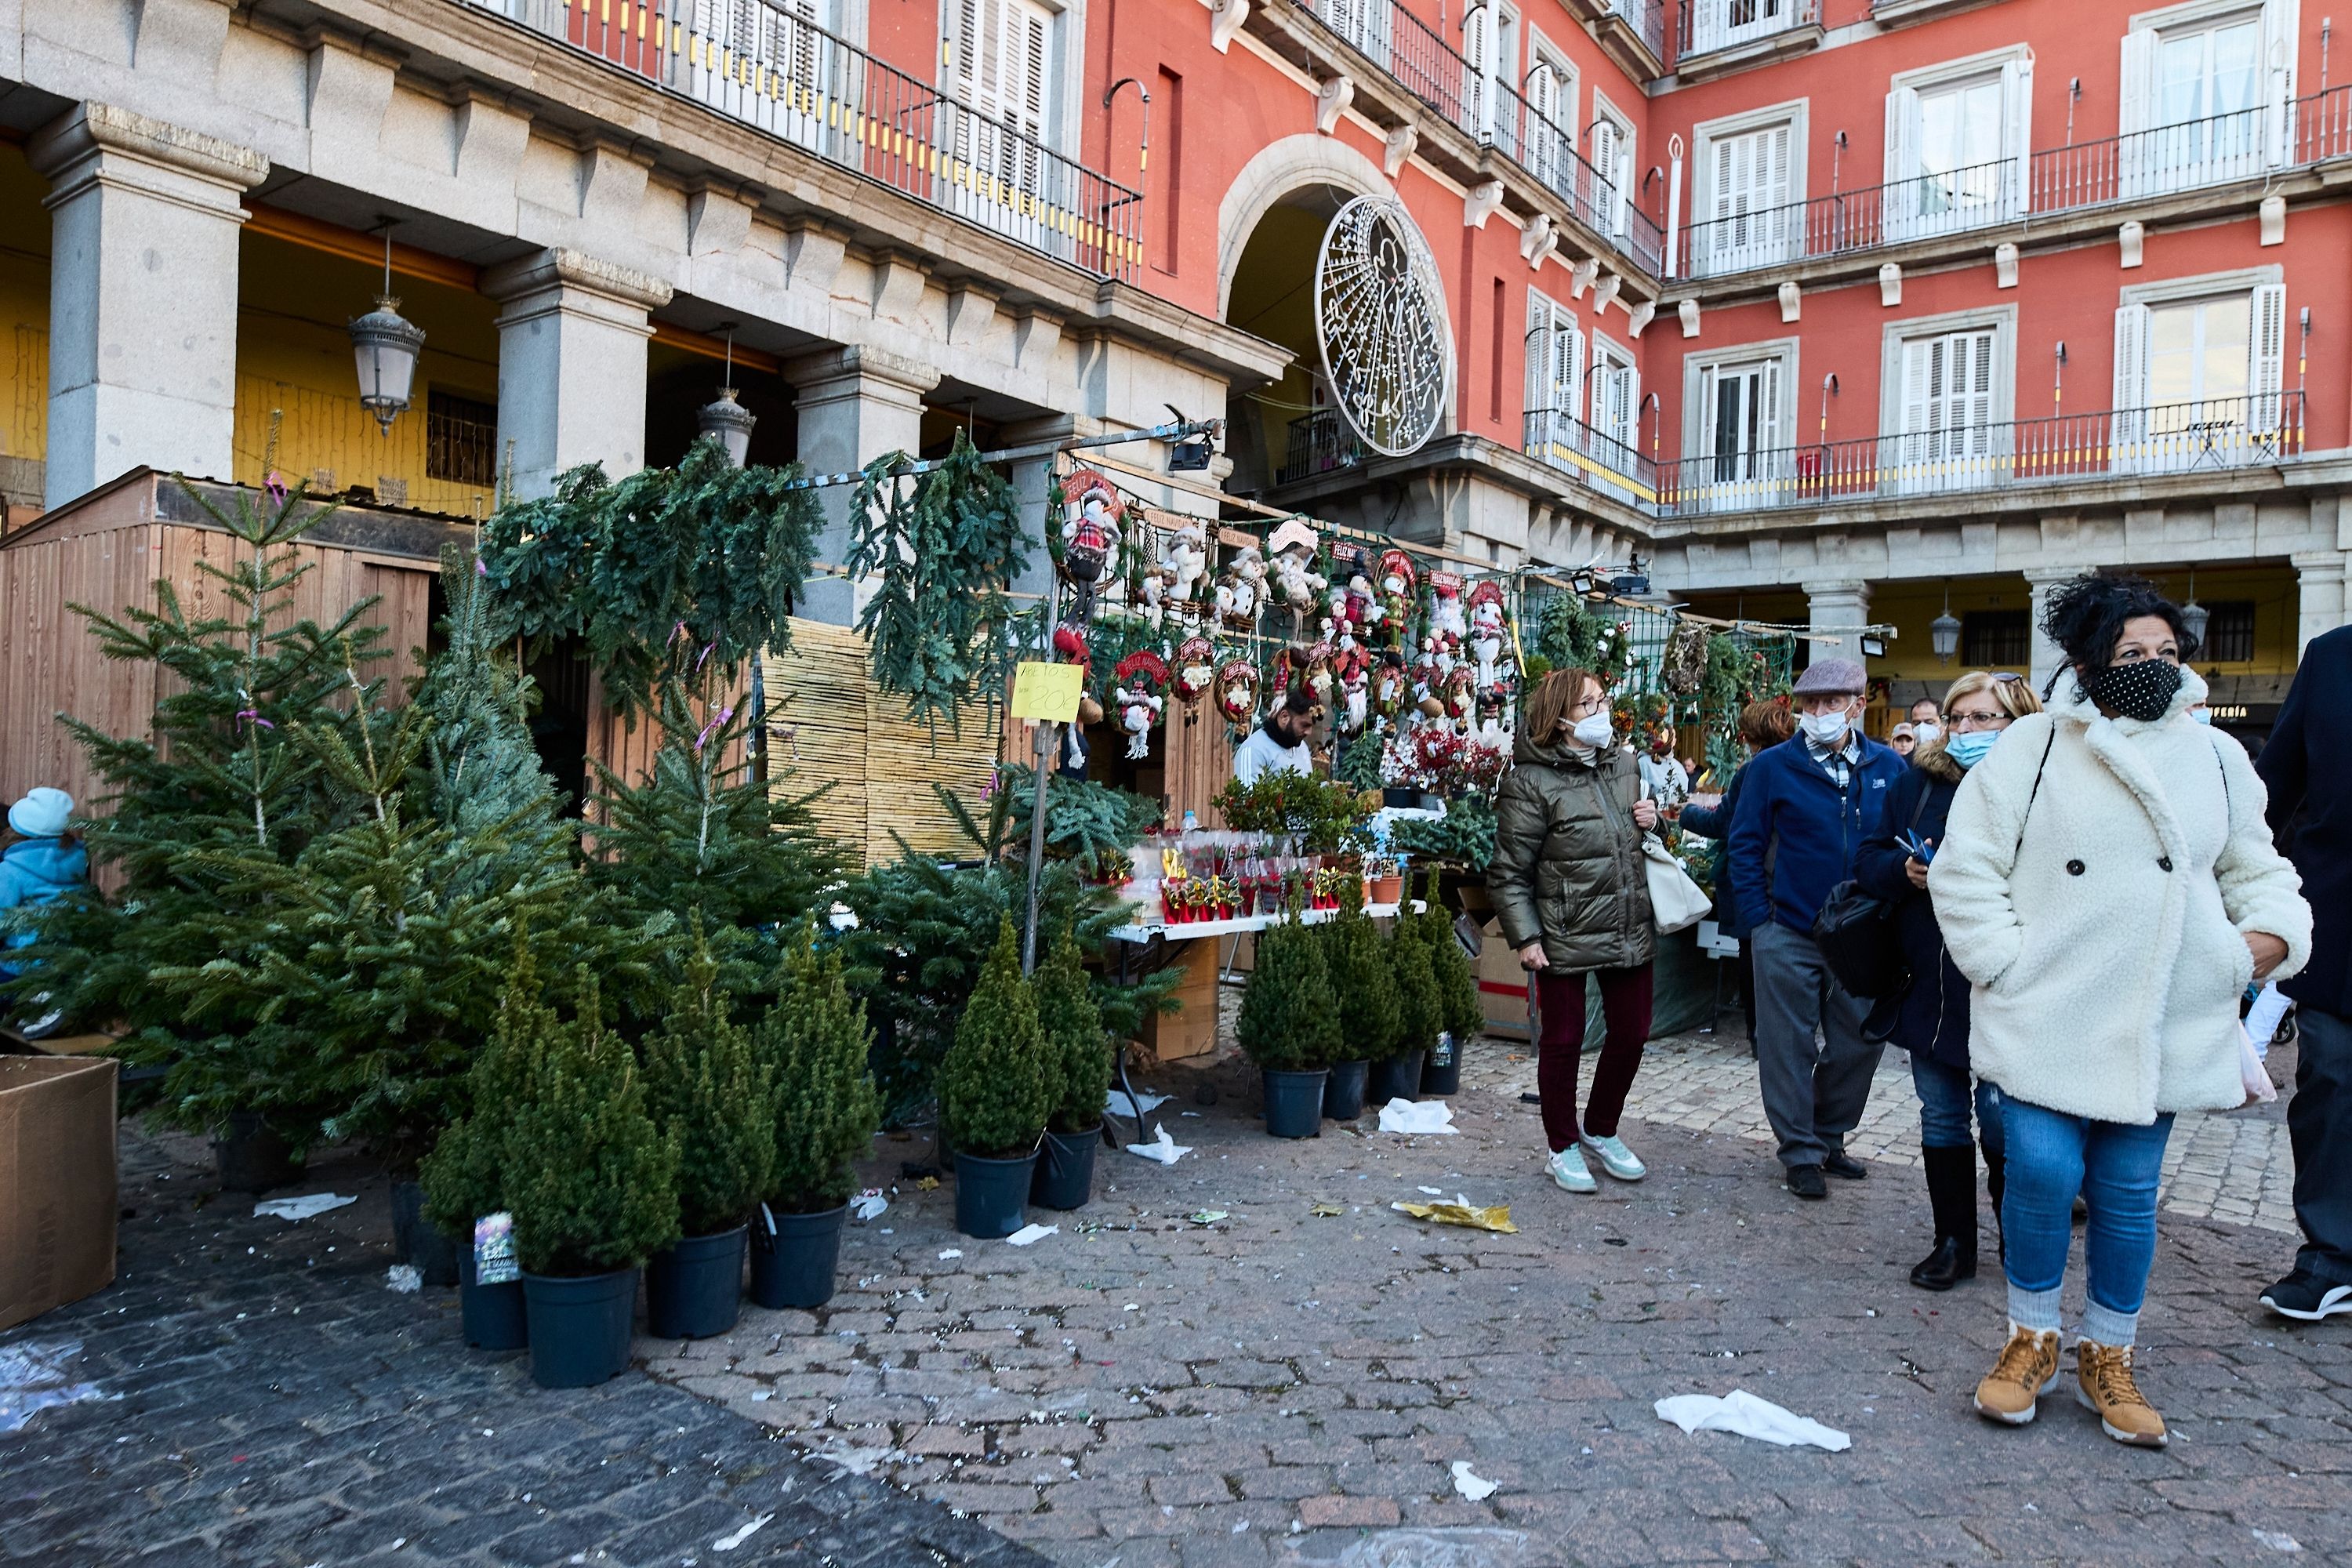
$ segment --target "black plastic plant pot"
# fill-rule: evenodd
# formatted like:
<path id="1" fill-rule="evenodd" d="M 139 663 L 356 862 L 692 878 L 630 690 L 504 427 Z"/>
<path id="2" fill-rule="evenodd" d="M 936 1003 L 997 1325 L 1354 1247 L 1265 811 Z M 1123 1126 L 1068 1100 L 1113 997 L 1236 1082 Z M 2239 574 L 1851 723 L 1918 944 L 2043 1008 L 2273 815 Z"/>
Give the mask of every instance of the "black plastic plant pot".
<path id="1" fill-rule="evenodd" d="M 223 1190 L 257 1194 L 298 1181 L 305 1169 L 303 1162 L 295 1157 L 288 1142 L 256 1111 L 231 1111 L 212 1145 Z"/>
<path id="2" fill-rule="evenodd" d="M 1428 1051 L 1421 1075 L 1420 1090 L 1423 1096 L 1446 1097 L 1458 1092 L 1460 1085 L 1461 1061 L 1461 1043 L 1449 1032 L 1441 1032 Z"/>
<path id="3" fill-rule="evenodd" d="M 1013 1159 L 985 1158 L 966 1152 L 958 1155 L 954 1170 L 956 1226 L 961 1234 L 981 1239 L 995 1239 L 1012 1235 L 1026 1223 L 1025 1207 L 1037 1155 L 1034 1152 Z"/>
<path id="4" fill-rule="evenodd" d="M 1383 807 L 1413 808 L 1421 805 L 1423 797 L 1420 791 L 1408 787 L 1384 786 L 1381 792 Z"/>
<path id="5" fill-rule="evenodd" d="M 732 1328 L 740 1318 L 748 1226 L 709 1235 L 687 1237 L 649 1258 L 646 1274 L 648 1334 L 660 1339 L 698 1339 L 717 1336 Z"/>
<path id="6" fill-rule="evenodd" d="M 1264 1090 L 1265 1131 L 1272 1136 L 1297 1139 L 1319 1136 L 1328 1069 L 1291 1070 L 1263 1068 L 1262 1073 Z"/>
<path id="7" fill-rule="evenodd" d="M 458 1240 L 438 1230 L 422 1214 L 423 1193 L 419 1183 L 412 1179 L 393 1182 L 390 1192 L 394 1260 L 417 1267 L 423 1286 L 445 1288 L 458 1284 Z"/>
<path id="8" fill-rule="evenodd" d="M 625 1268 L 586 1277 L 550 1277 L 523 1272 L 522 1288 L 527 1311 L 532 1379 L 542 1388 L 590 1387 L 609 1380 L 627 1368 L 638 1270 Z"/>
<path id="9" fill-rule="evenodd" d="M 1420 1094 L 1424 1054 L 1423 1050 L 1413 1050 L 1372 1063 L 1367 1098 L 1373 1108 L 1384 1107 L 1394 1099 L 1416 1100 Z"/>
<path id="10" fill-rule="evenodd" d="M 1047 1131 L 1037 1159 L 1030 1190 L 1030 1200 L 1040 1206 L 1063 1211 L 1078 1209 L 1089 1203 L 1097 1152 L 1101 1141 L 1100 1124 L 1086 1131 L 1067 1134 Z"/>
<path id="11" fill-rule="evenodd" d="M 812 1214 L 772 1213 L 773 1233 L 769 1231 L 767 1210 L 751 1226 L 751 1298 L 761 1308 L 811 1310 L 824 1304 L 835 1294 L 840 1242 L 847 1213 L 845 1205 Z"/>
<path id="12" fill-rule="evenodd" d="M 1364 1059 L 1335 1064 L 1328 1069 L 1328 1079 L 1323 1090 L 1322 1116 L 1333 1121 L 1355 1121 L 1363 1113 L 1370 1065 Z"/>
<path id="13" fill-rule="evenodd" d="M 462 1330 L 467 1344 L 485 1351 L 505 1352 L 524 1349 L 529 1342 L 523 1288 L 519 1280 L 488 1285 L 478 1283 L 475 1254 L 472 1247 L 461 1246 L 458 1249 L 458 1285 Z"/>

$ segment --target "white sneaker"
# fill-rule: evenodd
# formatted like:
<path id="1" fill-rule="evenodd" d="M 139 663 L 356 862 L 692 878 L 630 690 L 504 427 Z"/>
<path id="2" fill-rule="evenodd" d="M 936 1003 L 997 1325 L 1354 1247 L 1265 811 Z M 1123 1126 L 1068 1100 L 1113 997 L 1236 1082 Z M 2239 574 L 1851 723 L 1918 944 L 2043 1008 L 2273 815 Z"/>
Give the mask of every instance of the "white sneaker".
<path id="1" fill-rule="evenodd" d="M 1580 1150 L 1572 1146 L 1552 1155 L 1549 1163 L 1548 1169 L 1555 1184 L 1571 1193 L 1591 1194 L 1598 1191 L 1598 1184 L 1588 1169 Z"/>
<path id="2" fill-rule="evenodd" d="M 1583 1146 L 1598 1157 L 1605 1173 L 1616 1180 L 1630 1183 L 1641 1181 L 1646 1174 L 1646 1167 L 1618 1136 L 1600 1137 L 1587 1135 L 1580 1140 Z"/>

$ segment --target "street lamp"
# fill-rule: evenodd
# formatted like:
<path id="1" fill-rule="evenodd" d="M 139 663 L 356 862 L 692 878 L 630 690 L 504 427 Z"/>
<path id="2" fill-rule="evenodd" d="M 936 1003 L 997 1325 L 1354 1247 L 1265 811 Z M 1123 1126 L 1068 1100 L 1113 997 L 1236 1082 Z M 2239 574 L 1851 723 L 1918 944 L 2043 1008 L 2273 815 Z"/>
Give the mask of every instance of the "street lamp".
<path id="1" fill-rule="evenodd" d="M 2191 568 L 2189 600 L 2179 607 L 2184 634 L 2198 649 L 2203 647 L 2205 635 L 2210 620 L 2210 612 L 2196 602 L 2194 581 L 2194 570 Z M 2189 650 L 2183 649 L 2183 657 L 2192 657 Z"/>
<path id="2" fill-rule="evenodd" d="M 415 364 L 426 333 L 397 313 L 398 299 L 391 294 L 391 219 L 382 220 L 384 233 L 384 286 L 374 310 L 347 323 L 355 355 L 362 406 L 375 417 L 387 437 L 393 422 L 410 405 Z"/>
<path id="3" fill-rule="evenodd" d="M 745 465 L 751 434 L 757 417 L 740 405 L 731 375 L 731 334 L 736 323 L 730 321 L 721 325 L 727 340 L 725 379 L 715 400 L 700 408 L 697 422 L 699 436 L 718 438 L 731 466 L 740 468 Z"/>
<path id="4" fill-rule="evenodd" d="M 1948 664 L 1958 651 L 1963 629 L 1963 623 L 1950 613 L 1948 586 L 1945 593 L 1943 612 L 1931 622 L 1930 628 L 1932 649 L 1939 664 Z"/>

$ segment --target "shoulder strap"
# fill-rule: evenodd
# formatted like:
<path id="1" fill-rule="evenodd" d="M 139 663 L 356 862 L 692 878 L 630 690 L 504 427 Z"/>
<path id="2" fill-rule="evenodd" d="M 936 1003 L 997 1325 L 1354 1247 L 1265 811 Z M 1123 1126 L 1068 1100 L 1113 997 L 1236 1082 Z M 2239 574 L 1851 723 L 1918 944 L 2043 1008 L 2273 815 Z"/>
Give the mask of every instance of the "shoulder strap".
<path id="1" fill-rule="evenodd" d="M 1914 833 L 1924 812 L 1924 807 L 1927 800 L 1933 792 L 1934 781 L 1930 780 L 1919 791 L 1908 825 L 1909 829 Z"/>
<path id="2" fill-rule="evenodd" d="M 2022 842 L 2033 804 L 2038 795 L 2038 790 L 2052 748 L 2054 744 L 2055 721 L 2051 723 L 2042 757 L 2039 764 L 2024 814 L 2021 816 L 2015 853 L 2021 851 Z"/>

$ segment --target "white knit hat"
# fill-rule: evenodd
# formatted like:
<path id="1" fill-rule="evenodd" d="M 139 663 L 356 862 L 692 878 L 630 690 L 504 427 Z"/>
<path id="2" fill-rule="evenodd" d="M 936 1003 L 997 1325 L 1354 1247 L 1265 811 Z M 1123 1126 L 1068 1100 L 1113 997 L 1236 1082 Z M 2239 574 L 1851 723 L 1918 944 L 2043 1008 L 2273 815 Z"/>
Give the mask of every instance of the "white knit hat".
<path id="1" fill-rule="evenodd" d="M 62 790 L 40 785 L 31 790 L 9 808 L 7 818 L 10 828 L 28 838 L 56 837 L 63 834 L 68 827 L 75 804 L 72 797 Z"/>

